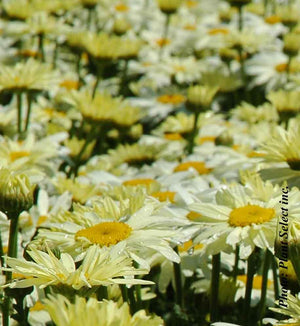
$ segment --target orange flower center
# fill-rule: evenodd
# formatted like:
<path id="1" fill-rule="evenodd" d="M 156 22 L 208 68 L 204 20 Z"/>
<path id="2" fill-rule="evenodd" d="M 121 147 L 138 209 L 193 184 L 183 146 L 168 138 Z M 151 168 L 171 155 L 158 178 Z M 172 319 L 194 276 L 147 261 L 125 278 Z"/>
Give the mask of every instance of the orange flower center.
<path id="1" fill-rule="evenodd" d="M 193 168 L 200 174 L 207 174 L 211 172 L 212 170 L 211 168 L 207 168 L 204 162 L 190 161 L 191 162 L 186 162 L 182 163 L 175 167 L 174 172 L 178 172 L 190 170 L 188 169 Z"/>
<path id="2" fill-rule="evenodd" d="M 166 94 L 159 96 L 157 99 L 158 102 L 165 104 L 169 104 L 176 105 L 184 102 L 185 101 L 185 97 L 183 95 L 179 94 Z"/>

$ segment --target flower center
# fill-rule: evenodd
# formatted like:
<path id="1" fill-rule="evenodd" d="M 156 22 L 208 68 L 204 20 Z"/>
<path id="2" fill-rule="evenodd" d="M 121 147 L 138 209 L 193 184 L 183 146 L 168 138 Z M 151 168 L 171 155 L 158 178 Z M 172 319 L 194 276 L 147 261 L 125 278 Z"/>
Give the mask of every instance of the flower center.
<path id="1" fill-rule="evenodd" d="M 183 95 L 179 94 L 164 94 L 166 95 L 162 95 L 157 98 L 157 101 L 164 104 L 172 104 L 174 105 L 182 103 L 185 101 L 185 97 Z"/>
<path id="2" fill-rule="evenodd" d="M 39 53 L 36 51 L 34 51 L 29 49 L 26 49 L 19 51 L 19 54 L 22 56 L 27 57 L 31 57 L 35 58 L 39 56 Z"/>
<path id="3" fill-rule="evenodd" d="M 286 72 L 288 64 L 287 66 L 287 63 L 279 63 L 281 64 L 277 64 L 275 67 L 275 70 L 280 73 L 285 72 Z"/>
<path id="4" fill-rule="evenodd" d="M 231 226 L 238 227 L 238 226 L 243 227 L 254 224 L 261 224 L 269 221 L 276 216 L 275 211 L 273 208 L 264 208 L 257 205 L 247 205 L 245 206 L 233 209 L 230 214 L 229 219 L 229 223 Z"/>
<path id="5" fill-rule="evenodd" d="M 296 158 L 292 159 L 288 159 L 287 162 L 291 169 L 293 170 L 300 171 L 300 160 Z"/>
<path id="6" fill-rule="evenodd" d="M 186 0 L 186 1 L 185 3 L 188 8 L 194 8 L 198 6 L 198 1 L 194 0 Z"/>
<path id="7" fill-rule="evenodd" d="M 10 153 L 10 158 L 11 162 L 13 162 L 18 159 L 25 157 L 28 157 L 30 154 L 30 152 L 26 151 L 14 151 Z"/>
<path id="8" fill-rule="evenodd" d="M 45 308 L 44 304 L 43 304 L 39 301 L 37 301 L 30 309 L 31 313 L 33 311 L 40 311 L 45 310 Z"/>
<path id="9" fill-rule="evenodd" d="M 190 168 L 194 168 L 199 174 L 207 174 L 211 172 L 212 170 L 211 168 L 207 168 L 204 162 L 203 162 L 189 161 L 191 162 L 186 162 L 179 164 L 176 168 L 175 166 L 174 172 L 186 171 L 190 169 Z"/>
<path id="10" fill-rule="evenodd" d="M 181 252 L 188 252 L 189 250 L 189 249 L 193 248 L 195 250 L 199 249 L 198 250 L 203 248 L 203 244 L 199 244 L 193 245 L 192 239 L 188 241 L 183 244 L 184 245 L 178 246 L 178 251 Z"/>
<path id="11" fill-rule="evenodd" d="M 79 86 L 79 82 L 74 80 L 65 80 L 60 83 L 60 86 L 66 88 L 67 90 L 71 90 L 73 89 L 77 90 Z"/>
<path id="12" fill-rule="evenodd" d="M 281 21 L 280 17 L 276 15 L 273 15 L 265 18 L 265 22 L 269 24 L 275 24 L 281 22 Z"/>
<path id="13" fill-rule="evenodd" d="M 166 191 L 162 192 L 156 192 L 152 193 L 152 196 L 156 198 L 161 202 L 168 201 L 172 203 L 176 202 L 175 201 L 174 197 L 175 197 L 176 192 L 169 191 Z"/>
<path id="14" fill-rule="evenodd" d="M 125 186 L 136 186 L 141 185 L 148 186 L 154 183 L 156 181 L 152 179 L 148 179 L 144 178 L 146 179 L 135 179 L 124 181 L 123 184 Z"/>
<path id="15" fill-rule="evenodd" d="M 171 43 L 170 39 L 166 38 L 160 38 L 156 40 L 156 44 L 160 47 L 163 47 Z"/>
<path id="16" fill-rule="evenodd" d="M 229 33 L 229 30 L 226 28 L 213 28 L 209 30 L 208 33 L 210 35 L 216 35 L 221 34 L 225 35 Z"/>
<path id="17" fill-rule="evenodd" d="M 125 4 L 121 2 L 122 3 L 120 3 L 115 6 L 115 10 L 121 12 L 127 12 L 129 9 L 129 7 Z"/>
<path id="18" fill-rule="evenodd" d="M 129 237 L 132 230 L 131 227 L 124 223 L 120 222 L 103 222 L 87 228 L 78 231 L 75 235 L 75 239 L 78 239 L 79 237 L 83 237 L 87 239 L 91 242 L 98 245 L 103 246 L 107 246 L 114 245 L 123 240 Z"/>
<path id="19" fill-rule="evenodd" d="M 165 136 L 164 137 L 165 139 L 173 141 L 181 140 L 184 138 L 179 134 L 181 133 L 167 133 L 163 135 Z"/>
<path id="20" fill-rule="evenodd" d="M 198 140 L 198 144 L 202 144 L 206 142 L 212 142 L 214 143 L 216 139 L 216 136 L 202 136 L 204 137 L 200 137 Z"/>
<path id="21" fill-rule="evenodd" d="M 200 213 L 193 211 L 189 212 L 186 216 L 189 220 L 195 221 L 199 220 L 200 217 L 201 219 L 202 215 Z"/>
<path id="22" fill-rule="evenodd" d="M 197 25 L 195 24 L 185 24 L 183 28 L 186 30 L 193 31 L 197 29 Z"/>
<path id="23" fill-rule="evenodd" d="M 256 275 L 253 277 L 253 281 L 252 288 L 259 290 L 261 289 L 262 283 L 262 276 L 260 275 Z M 241 281 L 245 284 L 246 284 L 247 279 L 247 275 L 239 275 L 238 274 L 237 279 Z M 269 288 L 271 288 L 273 284 L 273 282 L 269 280 L 268 279 L 267 286 Z"/>

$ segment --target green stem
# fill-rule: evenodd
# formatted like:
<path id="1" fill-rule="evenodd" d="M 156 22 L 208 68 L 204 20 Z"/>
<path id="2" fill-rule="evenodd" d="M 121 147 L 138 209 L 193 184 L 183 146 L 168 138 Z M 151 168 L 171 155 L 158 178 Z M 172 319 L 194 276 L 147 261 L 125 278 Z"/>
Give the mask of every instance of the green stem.
<path id="1" fill-rule="evenodd" d="M 197 110 L 194 115 L 194 120 L 192 132 L 191 131 L 189 142 L 187 148 L 187 150 L 188 154 L 192 154 L 193 152 L 194 147 L 195 143 L 195 138 L 197 134 L 198 130 L 198 126 L 197 126 L 200 113 L 200 111 L 198 107 Z"/>
<path id="2" fill-rule="evenodd" d="M 125 94 L 126 92 L 126 88 L 127 74 L 128 70 L 129 60 L 125 60 L 124 65 L 123 72 L 122 70 L 122 75 L 120 80 L 119 95 L 127 95 Z"/>
<path id="3" fill-rule="evenodd" d="M 44 62 L 45 62 L 45 58 L 44 45 L 44 34 L 38 34 L 38 50 L 41 56 L 41 61 Z"/>
<path id="4" fill-rule="evenodd" d="M 81 77 L 80 70 L 81 72 L 81 53 L 79 53 L 77 54 L 76 67 L 77 76 L 78 84 L 78 89 L 80 89 L 81 85 L 82 78 Z"/>
<path id="5" fill-rule="evenodd" d="M 279 284 L 278 269 L 276 260 L 274 256 L 272 258 L 271 265 L 273 274 L 274 292 L 275 300 L 278 300 L 279 296 Z"/>
<path id="6" fill-rule="evenodd" d="M 242 31 L 243 27 L 243 10 L 242 6 L 238 6 L 238 30 L 241 31 Z"/>
<path id="7" fill-rule="evenodd" d="M 58 51 L 59 45 L 57 41 L 55 41 L 55 45 L 53 53 L 53 58 L 52 62 L 53 68 L 54 69 L 56 68 L 56 64 Z"/>
<path id="8" fill-rule="evenodd" d="M 238 271 L 239 257 L 240 248 L 239 245 L 236 245 L 235 252 L 235 260 L 233 270 L 233 277 L 235 283 L 238 275 Z"/>
<path id="9" fill-rule="evenodd" d="M 17 119 L 18 133 L 19 137 L 21 136 L 22 132 L 22 94 L 21 92 L 17 92 L 16 94 L 17 100 Z"/>
<path id="10" fill-rule="evenodd" d="M 218 305 L 219 285 L 220 274 L 221 258 L 221 254 L 219 253 L 212 256 L 212 274 L 211 279 L 210 300 L 210 322 L 216 322 L 218 319 Z"/>
<path id="11" fill-rule="evenodd" d="M 133 314 L 138 311 L 137 305 L 134 293 L 134 288 L 132 285 L 129 289 L 128 287 L 128 296 L 130 304 L 130 308 L 131 314 Z"/>
<path id="12" fill-rule="evenodd" d="M 73 169 L 70 170 L 70 174 L 69 177 L 72 173 L 73 174 L 75 178 L 77 176 L 77 172 L 81 162 L 81 159 L 90 142 L 94 139 L 95 135 L 96 135 L 97 129 L 93 124 L 91 127 L 90 133 L 87 136 L 83 145 L 80 151 L 74 160 L 75 165 L 74 165 Z"/>
<path id="13" fill-rule="evenodd" d="M 175 281 L 176 299 L 176 303 L 181 307 L 185 306 L 184 305 L 184 299 L 183 292 L 182 281 L 181 264 L 179 263 L 175 263 L 174 261 L 173 265 L 174 277 Z M 176 246 L 174 250 L 175 250 L 176 253 L 178 253 L 178 247 Z"/>
<path id="14" fill-rule="evenodd" d="M 100 81 L 102 77 L 103 70 L 104 68 L 102 63 L 97 62 L 96 64 L 97 68 L 97 73 L 95 85 L 94 85 L 92 93 L 92 97 L 94 100 L 96 93 L 97 89 Z"/>
<path id="15" fill-rule="evenodd" d="M 255 252 L 254 250 L 250 256 L 249 255 L 247 266 L 247 274 L 246 289 L 244 302 L 243 317 L 244 321 L 244 325 L 249 325 L 249 319 L 251 303 L 251 297 L 253 282 L 253 280 L 255 272 Z"/>
<path id="16" fill-rule="evenodd" d="M 264 17 L 267 17 L 268 10 L 268 6 L 269 0 L 264 0 Z"/>
<path id="17" fill-rule="evenodd" d="M 17 257 L 17 252 L 18 246 L 17 248 L 18 236 L 18 226 L 19 212 L 12 212 L 11 216 L 9 216 L 10 220 L 9 236 L 8 249 L 8 256 L 13 258 Z M 5 292 L 5 296 L 4 298 L 2 316 L 3 314 L 3 326 L 9 326 L 10 308 L 11 303 L 11 299 L 9 295 Z M 10 271 L 6 271 L 5 273 L 6 279 L 6 283 L 9 283 L 12 279 L 12 272 Z"/>
<path id="18" fill-rule="evenodd" d="M 121 284 L 119 285 L 121 290 L 123 300 L 124 304 L 126 302 L 128 302 L 128 290 L 125 284 Z"/>
<path id="19" fill-rule="evenodd" d="M 92 17 L 93 9 L 90 9 L 89 7 L 88 11 L 87 24 L 87 29 L 90 30 L 91 28 L 92 21 Z"/>
<path id="20" fill-rule="evenodd" d="M 25 122 L 25 126 L 24 133 L 26 133 L 28 129 L 29 125 L 31 112 L 32 104 L 32 94 L 29 92 L 27 92 L 27 113 Z"/>
<path id="21" fill-rule="evenodd" d="M 3 247 L 2 236 L 1 229 L 0 231 L 0 257 L 1 267 L 4 267 L 4 256 L 3 258 L 4 254 Z M 5 273 L 3 270 L 2 272 L 3 276 Z"/>
<path id="22" fill-rule="evenodd" d="M 262 324 L 262 319 L 264 314 L 265 308 L 266 295 L 267 289 L 268 277 L 268 273 L 271 261 L 272 256 L 271 252 L 267 249 L 266 249 L 264 262 L 263 266 L 262 277 L 262 282 L 261 295 L 259 307 L 259 320 Z"/>

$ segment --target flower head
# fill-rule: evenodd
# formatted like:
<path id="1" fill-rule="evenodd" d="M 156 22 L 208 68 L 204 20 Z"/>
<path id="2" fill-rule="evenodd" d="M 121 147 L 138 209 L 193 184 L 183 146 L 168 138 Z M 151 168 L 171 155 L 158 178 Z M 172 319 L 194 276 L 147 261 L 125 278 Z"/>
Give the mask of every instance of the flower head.
<path id="1" fill-rule="evenodd" d="M 0 168 L 0 203 L 1 209 L 8 213 L 13 212 L 17 212 L 19 213 L 24 210 L 27 210 L 33 205 L 35 185 L 31 184 L 29 177 L 24 173 L 13 172 L 5 168 Z"/>
<path id="2" fill-rule="evenodd" d="M 38 91 L 51 89 L 59 84 L 59 78 L 56 72 L 54 71 L 47 65 L 34 60 L 35 59 L 29 59 L 24 63 L 22 62 L 18 63 L 13 67 L 2 65 L 0 68 L 0 90 L 24 91 L 33 90 Z"/>
<path id="3" fill-rule="evenodd" d="M 137 312 L 131 317 L 129 307 L 127 303 L 125 303 L 120 306 L 115 302 L 111 301 L 104 301 L 100 302 L 93 298 L 89 298 L 86 302 L 86 299 L 81 297 L 75 297 L 75 301 L 71 303 L 68 299 L 61 295 L 56 296 L 49 296 L 44 302 L 47 309 L 52 319 L 57 326 L 63 326 L 67 325 L 72 326 L 78 325 L 95 326 L 93 325 L 102 326 L 112 325 L 129 326 L 141 325 L 146 326 L 160 326 L 164 324 L 161 318 L 157 316 L 147 316 L 145 311 L 141 310 Z"/>

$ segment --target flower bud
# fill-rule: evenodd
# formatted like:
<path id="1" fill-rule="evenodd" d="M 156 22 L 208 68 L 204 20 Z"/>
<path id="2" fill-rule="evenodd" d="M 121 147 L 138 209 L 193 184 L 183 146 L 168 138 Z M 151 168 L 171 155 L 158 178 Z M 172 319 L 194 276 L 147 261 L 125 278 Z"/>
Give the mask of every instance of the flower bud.
<path id="1" fill-rule="evenodd" d="M 0 209 L 7 213 L 9 217 L 12 212 L 16 213 L 20 213 L 24 210 L 28 210 L 32 206 L 34 202 L 34 195 L 35 185 L 31 184 L 28 176 L 24 173 L 13 172 L 3 167 L 0 171 Z"/>

